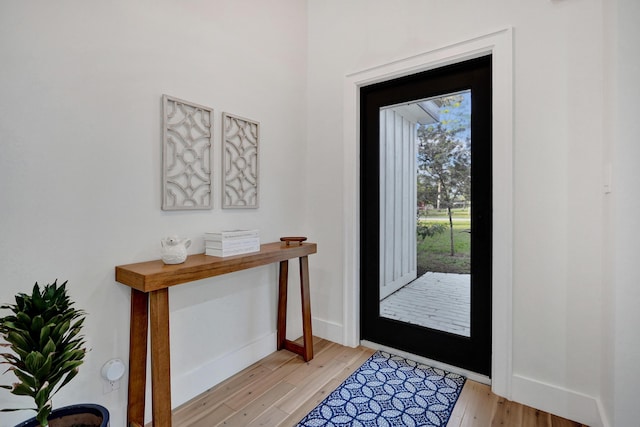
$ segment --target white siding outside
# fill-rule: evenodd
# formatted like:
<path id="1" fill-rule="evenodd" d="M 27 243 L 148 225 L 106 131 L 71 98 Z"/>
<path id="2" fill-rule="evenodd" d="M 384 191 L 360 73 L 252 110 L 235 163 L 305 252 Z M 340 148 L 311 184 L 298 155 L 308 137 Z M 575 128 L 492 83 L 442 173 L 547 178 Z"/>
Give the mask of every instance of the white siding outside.
<path id="1" fill-rule="evenodd" d="M 416 262 L 416 166 L 416 123 L 407 119 L 393 109 L 385 109 L 380 111 L 380 281 L 380 299 L 384 298 L 416 278 L 417 273 Z"/>

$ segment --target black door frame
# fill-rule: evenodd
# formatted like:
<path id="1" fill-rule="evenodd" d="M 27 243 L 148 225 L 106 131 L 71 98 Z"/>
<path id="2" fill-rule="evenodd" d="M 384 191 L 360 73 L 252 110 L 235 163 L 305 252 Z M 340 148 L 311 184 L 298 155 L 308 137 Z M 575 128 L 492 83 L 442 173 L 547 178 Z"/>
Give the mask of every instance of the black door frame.
<path id="1" fill-rule="evenodd" d="M 491 298 L 492 190 L 492 118 L 491 55 L 367 86 L 360 87 L 360 125 L 361 129 L 360 152 L 360 236 L 361 338 L 367 340 L 423 356 L 491 377 Z M 381 107 L 442 95 L 468 89 L 472 91 L 471 135 L 472 139 L 472 217 L 471 268 L 472 272 L 471 293 L 471 338 L 400 322 L 379 316 L 379 220 L 379 111 Z"/>

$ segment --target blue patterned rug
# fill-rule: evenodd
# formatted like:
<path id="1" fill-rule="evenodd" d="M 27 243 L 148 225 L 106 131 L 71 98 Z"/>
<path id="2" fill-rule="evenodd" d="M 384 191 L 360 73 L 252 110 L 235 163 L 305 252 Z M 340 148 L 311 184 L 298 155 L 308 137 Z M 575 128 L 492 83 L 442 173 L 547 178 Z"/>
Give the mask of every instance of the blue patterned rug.
<path id="1" fill-rule="evenodd" d="M 378 351 L 372 356 L 323 401 L 300 421 L 297 427 L 393 427 L 446 426 L 454 406 L 459 396 L 465 381 L 465 377 L 434 368 L 384 352 Z"/>

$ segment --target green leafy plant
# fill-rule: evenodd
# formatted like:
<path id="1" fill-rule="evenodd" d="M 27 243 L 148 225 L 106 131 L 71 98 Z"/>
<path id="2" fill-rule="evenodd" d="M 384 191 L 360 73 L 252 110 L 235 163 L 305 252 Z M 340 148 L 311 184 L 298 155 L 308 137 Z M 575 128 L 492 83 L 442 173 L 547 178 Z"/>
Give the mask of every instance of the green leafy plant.
<path id="1" fill-rule="evenodd" d="M 448 228 L 443 224 L 437 223 L 433 224 L 429 224 L 418 222 L 416 228 L 417 237 L 418 235 L 422 240 L 426 237 L 432 237 L 436 235 L 444 232 Z"/>
<path id="2" fill-rule="evenodd" d="M 36 282 L 31 294 L 20 293 L 15 296 L 15 304 L 1 305 L 0 309 L 9 309 L 12 313 L 0 319 L 0 333 L 6 342 L 0 345 L 11 349 L 13 353 L 0 353 L 3 363 L 11 366 L 3 373 L 13 372 L 19 381 L 10 386 L 6 385 L 0 386 L 19 396 L 29 396 L 34 399 L 35 408 L 2 409 L 2 411 L 31 410 L 36 411 L 36 418 L 42 427 L 47 426 L 52 407 L 51 399 L 58 391 L 76 376 L 86 353 L 84 338 L 80 334 L 85 317 L 85 312 L 75 308 L 67 293 L 66 281 L 58 287 L 57 280 L 52 284 L 47 284 L 42 290 Z"/>

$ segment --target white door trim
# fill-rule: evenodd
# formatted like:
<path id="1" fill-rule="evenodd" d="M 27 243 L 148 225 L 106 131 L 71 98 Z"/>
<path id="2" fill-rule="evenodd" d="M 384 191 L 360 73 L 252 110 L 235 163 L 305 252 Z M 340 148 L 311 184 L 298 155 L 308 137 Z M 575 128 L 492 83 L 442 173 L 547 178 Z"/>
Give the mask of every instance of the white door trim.
<path id="1" fill-rule="evenodd" d="M 356 346 L 360 341 L 360 299 L 359 202 L 359 161 L 360 87 L 440 67 L 492 53 L 493 117 L 493 219 L 492 294 L 492 390 L 499 395 L 511 399 L 512 367 L 512 292 L 513 261 L 512 257 L 513 237 L 513 28 L 506 28 L 424 53 L 371 68 L 347 75 L 344 82 L 343 144 L 344 154 L 344 228 L 343 325 L 343 345 Z"/>

